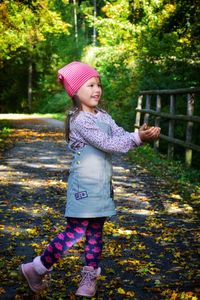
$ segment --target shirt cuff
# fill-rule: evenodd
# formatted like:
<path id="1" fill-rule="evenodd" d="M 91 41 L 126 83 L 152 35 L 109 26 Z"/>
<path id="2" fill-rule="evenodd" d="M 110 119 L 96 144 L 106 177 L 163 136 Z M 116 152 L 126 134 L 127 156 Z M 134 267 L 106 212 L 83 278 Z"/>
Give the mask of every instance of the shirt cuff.
<path id="1" fill-rule="evenodd" d="M 136 132 L 131 133 L 132 139 L 133 137 L 133 142 L 138 146 L 142 145 L 143 143 L 141 139 L 138 131 Z"/>

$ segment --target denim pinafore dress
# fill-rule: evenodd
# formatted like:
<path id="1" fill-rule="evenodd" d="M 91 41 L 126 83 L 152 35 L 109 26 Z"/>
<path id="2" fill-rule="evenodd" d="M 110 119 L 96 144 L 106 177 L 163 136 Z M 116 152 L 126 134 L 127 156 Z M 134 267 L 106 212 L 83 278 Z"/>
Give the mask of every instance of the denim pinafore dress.
<path id="1" fill-rule="evenodd" d="M 68 179 L 67 200 L 65 215 L 67 217 L 87 218 L 112 216 L 116 214 L 115 205 L 113 200 L 112 185 L 111 181 L 112 179 L 112 158 L 111 154 L 100 150 L 90 145 L 86 145 L 78 151 L 71 150 L 73 151 L 73 158 Z M 111 129 L 109 124 L 96 120 L 96 125 L 109 135 L 111 134 Z"/>

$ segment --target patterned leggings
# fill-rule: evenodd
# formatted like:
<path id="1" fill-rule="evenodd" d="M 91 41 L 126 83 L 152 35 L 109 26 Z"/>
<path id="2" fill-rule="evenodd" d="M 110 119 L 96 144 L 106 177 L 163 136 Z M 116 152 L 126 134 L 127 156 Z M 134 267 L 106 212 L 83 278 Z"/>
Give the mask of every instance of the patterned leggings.
<path id="1" fill-rule="evenodd" d="M 106 218 L 102 217 L 100 218 L 89 218 L 85 219 L 81 218 L 67 218 L 67 223 L 66 230 L 55 237 L 50 243 L 44 251 L 41 257 L 41 260 L 44 266 L 48 269 L 61 258 L 64 253 L 76 243 L 82 239 L 85 234 L 86 240 L 84 249 L 85 251 L 85 258 L 87 266 L 92 266 L 97 268 L 101 258 L 102 246 L 102 232 L 104 223 Z"/>

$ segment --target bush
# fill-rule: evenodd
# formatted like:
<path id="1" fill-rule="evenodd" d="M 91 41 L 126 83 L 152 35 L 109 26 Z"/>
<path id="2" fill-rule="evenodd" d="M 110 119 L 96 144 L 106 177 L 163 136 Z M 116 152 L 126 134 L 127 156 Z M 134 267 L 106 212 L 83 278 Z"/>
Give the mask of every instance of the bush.
<path id="1" fill-rule="evenodd" d="M 4 148 L 4 144 L 7 138 L 10 134 L 12 130 L 12 125 L 9 121 L 5 120 L 0 120 L 0 151 Z"/>
<path id="2" fill-rule="evenodd" d="M 54 95 L 51 95 L 47 97 L 41 102 L 40 103 L 40 107 L 36 108 L 39 113 L 63 113 L 68 109 L 71 107 L 71 100 L 66 94 L 66 92 L 61 92 Z"/>

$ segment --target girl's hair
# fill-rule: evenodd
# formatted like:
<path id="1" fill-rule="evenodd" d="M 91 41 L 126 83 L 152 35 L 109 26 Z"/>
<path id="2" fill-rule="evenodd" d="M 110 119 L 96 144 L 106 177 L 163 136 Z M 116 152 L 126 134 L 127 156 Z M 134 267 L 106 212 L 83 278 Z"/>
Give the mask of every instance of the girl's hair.
<path id="1" fill-rule="evenodd" d="M 67 113 L 65 123 L 65 137 L 67 142 L 69 142 L 70 125 L 71 116 L 72 117 L 76 117 L 77 115 L 81 110 L 81 104 L 78 96 L 76 95 L 71 98 L 72 100 L 73 106 L 71 110 Z"/>

